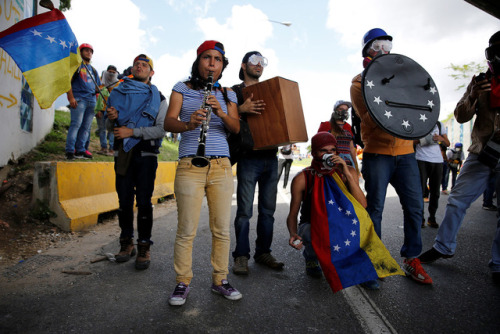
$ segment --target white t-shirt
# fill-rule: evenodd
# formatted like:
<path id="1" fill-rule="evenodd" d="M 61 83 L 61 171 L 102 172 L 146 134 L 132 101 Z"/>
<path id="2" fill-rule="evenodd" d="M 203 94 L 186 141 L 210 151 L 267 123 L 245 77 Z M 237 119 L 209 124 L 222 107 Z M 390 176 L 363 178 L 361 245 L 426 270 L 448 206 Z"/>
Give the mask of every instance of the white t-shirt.
<path id="1" fill-rule="evenodd" d="M 435 135 L 439 135 L 439 129 L 437 125 L 436 125 L 426 137 L 420 139 L 420 143 L 416 147 L 416 159 L 422 161 L 434 163 L 442 163 L 443 159 L 440 146 L 438 143 L 433 141 L 432 138 Z M 441 135 L 447 134 L 445 127 L 441 123 Z"/>

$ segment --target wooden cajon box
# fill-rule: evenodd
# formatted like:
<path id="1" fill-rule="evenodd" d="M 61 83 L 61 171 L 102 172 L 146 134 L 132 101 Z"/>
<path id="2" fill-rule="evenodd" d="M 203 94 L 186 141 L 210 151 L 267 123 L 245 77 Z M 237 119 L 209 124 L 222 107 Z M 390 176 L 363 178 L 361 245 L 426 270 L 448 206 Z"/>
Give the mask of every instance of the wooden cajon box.
<path id="1" fill-rule="evenodd" d="M 243 95 L 245 100 L 253 93 L 253 100 L 263 100 L 265 103 L 265 110 L 259 115 L 247 114 L 247 119 L 254 141 L 254 149 L 268 149 L 295 143 L 308 141 L 307 132 L 302 107 L 298 85 L 298 83 L 281 77 L 274 77 L 274 78 L 243 88 Z"/>

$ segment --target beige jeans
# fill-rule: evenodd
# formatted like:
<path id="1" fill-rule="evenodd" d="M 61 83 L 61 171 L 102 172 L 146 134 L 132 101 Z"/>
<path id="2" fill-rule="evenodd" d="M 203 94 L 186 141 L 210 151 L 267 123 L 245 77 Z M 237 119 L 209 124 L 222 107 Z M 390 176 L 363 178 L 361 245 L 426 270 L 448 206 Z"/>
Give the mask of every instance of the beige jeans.
<path id="1" fill-rule="evenodd" d="M 174 186 L 178 212 L 178 224 L 174 249 L 174 268 L 176 272 L 176 282 L 190 284 L 193 275 L 192 266 L 192 257 L 193 243 L 198 226 L 203 198 L 206 194 L 209 211 L 209 225 L 212 235 L 211 263 L 213 268 L 212 279 L 214 284 L 220 285 L 222 279 L 227 279 L 230 247 L 230 223 L 231 205 L 233 190 L 233 176 L 230 162 L 228 158 L 212 159 L 207 167 L 201 168 L 191 165 L 191 158 L 182 158 L 179 162 L 176 173 Z"/>

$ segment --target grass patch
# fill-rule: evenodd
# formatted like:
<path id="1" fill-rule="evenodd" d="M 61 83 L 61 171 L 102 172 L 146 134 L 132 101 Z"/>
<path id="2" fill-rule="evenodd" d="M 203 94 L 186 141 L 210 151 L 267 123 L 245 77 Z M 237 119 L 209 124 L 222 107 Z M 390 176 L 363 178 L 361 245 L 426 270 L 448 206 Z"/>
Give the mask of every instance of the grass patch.
<path id="1" fill-rule="evenodd" d="M 307 167 L 311 165 L 312 158 L 305 158 L 301 160 L 299 160 L 297 159 L 293 161 L 293 166 L 303 167 Z"/>
<path id="2" fill-rule="evenodd" d="M 30 152 L 29 157 L 30 162 L 45 161 L 62 161 L 66 160 L 65 153 L 65 147 L 67 134 L 71 120 L 71 113 L 59 110 L 55 110 L 54 122 L 52 131 L 46 135 L 45 140 Z M 101 147 L 98 135 L 95 133 L 98 127 L 95 117 L 91 126 L 89 150 L 93 153 L 93 157 L 92 161 L 103 162 L 114 162 L 113 156 L 100 155 L 96 153 Z M 169 141 L 165 137 L 160 148 L 160 153 L 158 157 L 159 161 L 174 161 L 178 160 L 178 142 L 174 143 Z"/>

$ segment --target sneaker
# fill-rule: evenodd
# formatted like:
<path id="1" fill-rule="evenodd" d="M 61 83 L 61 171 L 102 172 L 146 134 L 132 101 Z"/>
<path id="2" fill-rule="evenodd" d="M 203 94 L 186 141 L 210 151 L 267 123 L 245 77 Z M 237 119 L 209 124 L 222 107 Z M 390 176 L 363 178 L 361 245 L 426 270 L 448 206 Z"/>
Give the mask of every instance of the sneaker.
<path id="1" fill-rule="evenodd" d="M 436 222 L 435 218 L 433 218 L 429 217 L 427 223 L 427 225 L 433 228 L 438 228 L 439 226 L 440 225 Z"/>
<path id="2" fill-rule="evenodd" d="M 248 258 L 245 256 L 239 256 L 234 259 L 234 264 L 232 269 L 234 274 L 239 275 L 248 275 L 249 271 L 248 266 Z"/>
<path id="3" fill-rule="evenodd" d="M 150 265 L 150 247 L 152 243 L 153 242 L 145 241 L 141 241 L 137 243 L 138 249 L 138 254 L 136 258 L 135 267 L 136 269 L 141 270 L 148 269 Z"/>
<path id="4" fill-rule="evenodd" d="M 424 203 L 428 203 L 429 202 L 429 198 L 428 197 L 424 197 L 423 200 Z"/>
<path id="5" fill-rule="evenodd" d="M 173 292 L 169 298 L 168 303 L 173 306 L 178 306 L 182 305 L 186 302 L 187 296 L 190 290 L 189 286 L 182 282 L 181 282 L 176 285 L 176 286 Z"/>
<path id="6" fill-rule="evenodd" d="M 449 191 L 447 190 L 442 190 L 441 193 L 445 195 L 449 195 Z"/>
<path id="7" fill-rule="evenodd" d="M 91 159 L 93 158 L 89 151 L 85 151 L 83 152 L 79 152 L 75 153 L 75 158 L 80 159 Z"/>
<path id="8" fill-rule="evenodd" d="M 434 248 L 431 248 L 431 249 L 422 254 L 417 258 L 419 258 L 421 263 L 426 264 L 434 262 L 439 259 L 442 258 L 451 258 L 454 256 L 452 255 L 446 255 L 441 253 Z"/>
<path id="9" fill-rule="evenodd" d="M 432 284 L 432 280 L 422 267 L 420 261 L 417 257 L 412 259 L 404 259 L 403 268 L 404 272 L 405 271 L 407 276 L 409 276 L 413 279 L 423 284 Z"/>
<path id="10" fill-rule="evenodd" d="M 109 156 L 114 156 L 114 150 L 110 149 L 109 149 L 106 155 Z"/>
<path id="11" fill-rule="evenodd" d="M 378 290 L 380 289 L 380 285 L 377 280 L 370 280 L 365 282 L 364 282 L 360 284 L 362 287 L 368 290 Z"/>
<path id="12" fill-rule="evenodd" d="M 135 256 L 136 252 L 132 238 L 120 238 L 120 251 L 119 253 L 115 255 L 116 262 L 120 263 L 129 261 L 131 257 Z"/>
<path id="13" fill-rule="evenodd" d="M 321 278 L 322 276 L 322 270 L 317 260 L 311 260 L 307 261 L 306 259 L 306 274 L 314 278 Z"/>
<path id="14" fill-rule="evenodd" d="M 282 270 L 284 266 L 284 263 L 280 262 L 276 262 L 278 261 L 269 253 L 263 253 L 258 256 L 254 257 L 256 263 L 262 264 L 267 266 L 270 268 L 277 270 Z"/>
<path id="15" fill-rule="evenodd" d="M 493 205 L 484 205 L 481 207 L 485 210 L 490 211 L 497 211 L 497 206 L 496 206 L 492 204 Z"/>
<path id="16" fill-rule="evenodd" d="M 74 160 L 75 158 L 75 154 L 72 152 L 66 152 L 65 155 L 67 160 Z"/>
<path id="17" fill-rule="evenodd" d="M 226 298 L 230 300 L 238 300 L 242 298 L 243 297 L 241 293 L 236 289 L 231 286 L 226 279 L 221 280 L 222 285 L 216 285 L 212 283 L 212 287 L 211 288 L 212 292 L 223 295 Z"/>
<path id="18" fill-rule="evenodd" d="M 108 151 L 107 148 L 101 148 L 98 152 L 97 150 L 97 154 L 103 155 L 107 155 Z"/>

